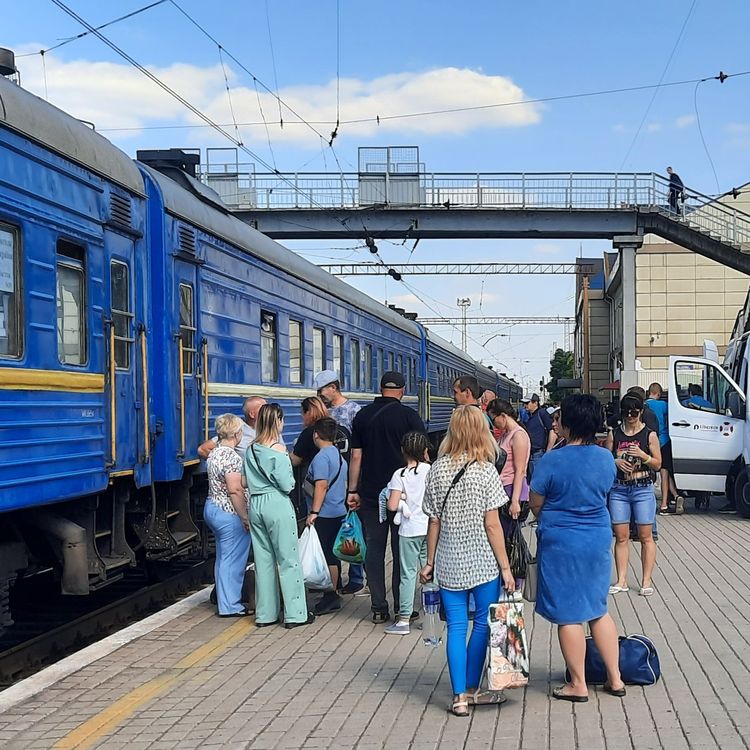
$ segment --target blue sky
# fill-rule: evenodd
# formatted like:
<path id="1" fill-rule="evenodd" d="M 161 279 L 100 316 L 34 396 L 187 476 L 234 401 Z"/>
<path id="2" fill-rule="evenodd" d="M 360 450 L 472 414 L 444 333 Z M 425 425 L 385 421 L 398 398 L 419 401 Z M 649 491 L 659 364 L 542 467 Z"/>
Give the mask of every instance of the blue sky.
<path id="1" fill-rule="evenodd" d="M 368 3 L 340 0 L 340 99 L 343 118 L 371 118 L 365 126 L 342 126 L 334 146 L 345 171 L 356 163 L 358 145 L 418 145 L 427 171 L 658 171 L 672 164 L 689 186 L 710 195 L 750 181 L 750 76 L 703 83 L 698 90 L 698 113 L 719 183 L 718 188 L 697 128 L 693 84 L 659 88 L 647 113 L 652 90 L 390 122 L 377 127 L 372 118 L 384 115 L 654 84 L 750 70 L 750 4 L 746 0 L 633 2 L 473 2 L 462 6 L 442 0 Z M 308 120 L 335 120 L 337 3 L 333 0 L 244 2 L 181 0 L 180 4 L 261 81 L 278 92 Z M 207 128 L 155 130 L 148 128 L 194 124 L 195 119 L 96 39 L 88 36 L 46 54 L 46 95 L 55 104 L 95 124 L 131 155 L 139 148 L 175 146 L 202 148 L 225 145 L 220 136 Z M 238 122 L 258 122 L 258 100 L 252 78 L 225 56 L 223 70 L 217 48 L 168 2 L 104 30 L 108 37 L 219 122 L 231 123 L 224 80 L 226 72 Z M 472 313 L 490 315 L 573 314 L 573 279 L 566 277 L 460 277 L 453 279 L 414 277 L 408 283 L 432 308 L 457 316 L 456 296 L 472 298 Z M 282 171 L 334 169 L 330 153 L 324 161 L 318 136 L 286 115 L 284 130 L 278 127 L 278 107 L 261 91 L 260 102 L 270 127 L 241 127 L 241 137 L 256 154 Z M 580 253 L 598 255 L 610 247 L 605 243 L 505 241 L 420 242 L 412 261 L 566 261 Z M 481 347 L 498 329 L 471 328 L 470 354 L 535 381 L 547 373 L 551 346 L 564 343 L 561 328 L 517 325 Z M 1 42 L 21 53 L 47 48 L 82 29 L 49 0 L 28 0 L 5 9 Z M 434 315 L 408 289 L 394 281 L 354 279 L 352 283 L 378 299 L 392 301 L 427 316 Z M 318 262 L 367 259 L 367 250 L 352 250 L 353 242 L 295 243 L 294 248 Z M 96 26 L 147 4 L 142 2 L 97 2 L 70 0 L 69 6 Z M 38 54 L 18 59 L 24 86 L 45 96 L 45 75 Z M 389 262 L 404 262 L 411 247 L 379 242 L 382 257 Z M 439 334 L 460 342 L 459 332 L 438 328 Z"/>

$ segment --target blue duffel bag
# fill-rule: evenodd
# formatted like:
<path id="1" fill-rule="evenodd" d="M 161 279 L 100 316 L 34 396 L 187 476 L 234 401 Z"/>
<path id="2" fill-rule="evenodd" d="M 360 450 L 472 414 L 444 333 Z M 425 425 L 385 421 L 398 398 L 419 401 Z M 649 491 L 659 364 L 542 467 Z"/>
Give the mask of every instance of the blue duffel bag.
<path id="1" fill-rule="evenodd" d="M 661 675 L 659 659 L 655 648 L 651 640 L 643 635 L 637 634 L 619 637 L 619 665 L 622 679 L 624 683 L 632 685 L 651 685 L 656 683 Z M 585 677 L 588 684 L 604 684 L 607 680 L 607 673 L 601 656 L 591 636 L 586 638 Z M 570 680 L 570 674 L 566 669 L 566 681 Z"/>

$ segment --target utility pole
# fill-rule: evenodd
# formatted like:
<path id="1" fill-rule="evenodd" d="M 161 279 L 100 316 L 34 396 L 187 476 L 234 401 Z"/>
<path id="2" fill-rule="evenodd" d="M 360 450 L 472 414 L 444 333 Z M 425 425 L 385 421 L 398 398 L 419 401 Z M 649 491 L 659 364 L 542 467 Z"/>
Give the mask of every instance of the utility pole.
<path id="1" fill-rule="evenodd" d="M 457 306 L 461 308 L 462 318 L 462 351 L 467 352 L 467 309 L 471 306 L 471 302 L 470 298 L 459 298 L 457 301 Z"/>
<path id="2" fill-rule="evenodd" d="M 589 393 L 591 388 L 590 367 L 590 345 L 589 316 L 590 312 L 589 307 L 589 280 L 588 276 L 584 276 L 582 280 L 583 292 L 583 314 L 582 318 L 583 336 L 583 387 L 584 393 Z"/>

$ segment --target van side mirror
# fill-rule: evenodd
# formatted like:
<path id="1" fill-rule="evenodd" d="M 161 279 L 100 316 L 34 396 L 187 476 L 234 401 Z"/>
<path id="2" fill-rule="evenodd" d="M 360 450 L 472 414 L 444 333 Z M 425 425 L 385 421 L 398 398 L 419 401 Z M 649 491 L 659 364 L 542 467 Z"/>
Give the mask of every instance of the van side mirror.
<path id="1" fill-rule="evenodd" d="M 741 398 L 740 394 L 733 390 L 727 394 L 727 410 L 732 417 L 744 420 L 746 417 L 746 404 Z"/>

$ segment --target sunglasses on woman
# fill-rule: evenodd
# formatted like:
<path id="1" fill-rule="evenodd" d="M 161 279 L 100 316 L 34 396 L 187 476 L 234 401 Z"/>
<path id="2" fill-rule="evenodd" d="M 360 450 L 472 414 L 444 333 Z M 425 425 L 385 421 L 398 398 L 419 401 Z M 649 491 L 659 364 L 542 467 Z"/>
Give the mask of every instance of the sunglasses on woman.
<path id="1" fill-rule="evenodd" d="M 640 410 L 636 409 L 631 409 L 627 410 L 622 410 L 620 414 L 624 417 L 634 417 L 638 416 L 641 412 Z"/>

